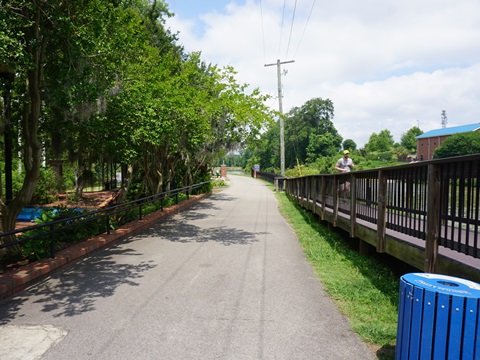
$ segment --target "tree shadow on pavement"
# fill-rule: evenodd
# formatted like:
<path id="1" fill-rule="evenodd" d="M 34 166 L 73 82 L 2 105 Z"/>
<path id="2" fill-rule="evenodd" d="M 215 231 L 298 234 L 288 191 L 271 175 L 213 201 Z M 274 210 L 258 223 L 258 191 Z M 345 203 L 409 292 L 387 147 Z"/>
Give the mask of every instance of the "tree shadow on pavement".
<path id="1" fill-rule="evenodd" d="M 127 240 L 102 251 L 98 255 L 90 257 L 72 267 L 67 267 L 66 270 L 57 272 L 50 276 L 50 280 L 39 284 L 18 294 L 14 297 L 0 303 L 0 325 L 8 324 L 14 319 L 22 316 L 21 311 L 33 298 L 33 304 L 41 304 L 41 311 L 50 313 L 55 317 L 69 317 L 95 310 L 96 299 L 111 297 L 121 285 L 139 286 L 138 279 L 144 276 L 145 272 L 150 270 L 157 266 L 152 260 L 139 262 L 131 261 L 122 263 L 118 259 L 140 256 L 141 254 L 132 249 L 128 248 L 128 242 L 134 240 Z M 207 200 L 197 203 L 187 212 L 182 213 L 182 221 L 171 219 L 158 223 L 135 238 L 138 239 L 154 236 L 162 236 L 169 240 L 184 243 L 195 241 L 200 242 L 214 241 L 226 245 L 243 245 L 259 241 L 255 237 L 261 234 L 225 227 L 210 229 L 203 229 L 187 224 L 195 220 L 206 219 L 212 216 L 207 210 L 220 210 L 214 203 L 220 201 L 234 201 L 238 198 L 225 194 L 216 194 L 211 197 L 215 202 Z"/>
<path id="2" fill-rule="evenodd" d="M 28 296 L 18 296 L 11 300 L 7 300 L 0 303 L 0 326 L 5 325 L 15 318 L 17 314 L 23 306 L 28 300 Z"/>
<path id="3" fill-rule="evenodd" d="M 214 211 L 221 211 L 220 207 L 214 205 L 220 201 L 236 201 L 238 198 L 232 196 L 224 195 L 216 194 L 191 206 L 187 212 L 182 212 L 182 217 L 188 221 L 205 219 L 213 216 L 211 212 Z"/>
<path id="4" fill-rule="evenodd" d="M 18 296 L 0 305 L 0 324 L 6 324 L 17 316 L 22 306 L 29 298 L 34 299 L 33 304 L 42 304 L 42 312 L 52 312 L 54 317 L 75 316 L 95 309 L 95 303 L 98 298 L 104 298 L 112 296 L 120 285 L 138 286 L 139 284 L 136 280 L 143 277 L 143 273 L 157 266 L 151 261 L 143 261 L 137 264 L 121 263 L 115 258 L 143 255 L 127 248 L 114 247 L 103 251 L 98 255 L 79 263 L 65 271 L 54 274 L 49 280 L 23 292 Z"/>
<path id="5" fill-rule="evenodd" d="M 218 193 L 213 195 L 212 195 L 208 198 L 215 201 L 235 201 L 239 198 L 225 193 Z M 209 202 L 207 201 L 201 201 L 204 202 Z"/>
<path id="6" fill-rule="evenodd" d="M 212 228 L 202 228 L 185 222 L 181 222 L 170 220 L 157 225 L 145 231 L 140 237 L 162 237 L 169 241 L 182 243 L 201 242 L 207 242 L 211 241 L 219 243 L 226 246 L 235 245 L 247 245 L 252 243 L 259 242 L 258 237 L 267 234 L 263 232 L 251 232 L 236 228 L 223 226 Z"/>
<path id="7" fill-rule="evenodd" d="M 244 245 L 260 241 L 257 237 L 266 234 L 263 232 L 251 232 L 232 227 L 220 226 L 212 228 L 204 228 L 191 224 L 198 220 L 208 220 L 208 218 L 214 218 L 222 209 L 215 204 L 221 201 L 237 201 L 237 197 L 224 194 L 215 194 L 208 199 L 197 203 L 187 210 L 174 218 L 169 218 L 153 225 L 137 237 L 143 238 L 150 237 L 163 237 L 169 241 L 183 243 L 213 241 L 227 246 L 232 245 Z"/>

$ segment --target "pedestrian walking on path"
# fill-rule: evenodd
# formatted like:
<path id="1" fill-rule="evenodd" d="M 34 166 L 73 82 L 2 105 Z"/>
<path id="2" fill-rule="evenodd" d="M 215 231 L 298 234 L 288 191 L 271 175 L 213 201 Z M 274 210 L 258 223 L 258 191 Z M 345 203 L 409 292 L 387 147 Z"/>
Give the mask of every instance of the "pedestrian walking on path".
<path id="1" fill-rule="evenodd" d="M 129 238 L 78 263 L 0 304 L 1 330 L 0 359 L 27 359 L 24 352 L 45 360 L 62 359 L 223 359 L 357 359 L 375 359 L 374 355 L 350 328 L 347 320 L 337 309 L 312 271 L 292 230 L 280 214 L 274 193 L 262 182 L 251 178 L 232 176 L 230 186 L 196 204 L 192 208 L 154 225 L 140 235 Z M 21 337 L 22 347 L 5 340 L 9 332 Z"/>

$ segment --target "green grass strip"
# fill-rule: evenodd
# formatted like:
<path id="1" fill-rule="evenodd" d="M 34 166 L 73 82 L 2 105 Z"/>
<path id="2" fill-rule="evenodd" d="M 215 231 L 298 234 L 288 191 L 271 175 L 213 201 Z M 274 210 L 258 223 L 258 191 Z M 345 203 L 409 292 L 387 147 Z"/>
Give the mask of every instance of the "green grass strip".
<path id="1" fill-rule="evenodd" d="M 379 359 L 393 359 L 397 325 L 398 313 L 399 279 L 388 266 L 379 262 L 375 258 L 362 256 L 348 244 L 353 239 L 345 239 L 339 234 L 329 229 L 317 221 L 314 215 L 291 202 L 285 194 L 278 192 L 277 196 L 282 214 L 292 226 L 302 246 L 308 260 L 313 267 L 317 276 L 324 286 L 325 290 L 340 310 L 349 319 L 352 329 L 368 344 L 375 350 Z"/>

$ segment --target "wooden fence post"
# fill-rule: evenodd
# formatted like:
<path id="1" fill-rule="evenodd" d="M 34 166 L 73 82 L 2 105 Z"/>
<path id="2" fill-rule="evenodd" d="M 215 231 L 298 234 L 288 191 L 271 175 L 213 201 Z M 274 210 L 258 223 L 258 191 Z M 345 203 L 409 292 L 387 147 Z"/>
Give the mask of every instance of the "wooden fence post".
<path id="1" fill-rule="evenodd" d="M 338 214 L 338 206 L 339 180 L 338 176 L 334 176 L 333 198 L 333 226 L 336 227 L 337 220 Z"/>
<path id="2" fill-rule="evenodd" d="M 322 220 L 325 220 L 326 202 L 326 183 L 327 181 L 326 176 L 322 176 L 321 198 L 322 200 L 321 199 L 322 204 L 321 217 Z"/>
<path id="3" fill-rule="evenodd" d="M 304 207 L 305 191 L 305 178 L 303 177 L 301 178 L 300 179 L 300 205 Z"/>
<path id="4" fill-rule="evenodd" d="M 351 199 L 350 206 L 350 237 L 353 238 L 355 237 L 355 228 L 357 216 L 357 194 L 356 187 L 357 189 L 356 179 L 355 175 L 351 174 L 350 198 Z"/>
<path id="5" fill-rule="evenodd" d="M 425 258 L 425 265 L 424 272 L 434 273 L 437 271 L 438 251 L 438 235 L 440 212 L 440 179 L 438 166 L 432 164 L 428 164 L 427 183 L 427 208 L 426 231 Z"/>
<path id="6" fill-rule="evenodd" d="M 310 201 L 312 197 L 312 177 L 307 177 L 306 181 L 307 183 L 307 208 L 308 210 L 312 210 L 312 206 L 310 203 Z"/>
<path id="7" fill-rule="evenodd" d="M 378 195 L 378 199 L 377 236 L 377 252 L 382 253 L 385 251 L 385 240 L 386 228 L 387 190 L 387 178 L 384 171 L 380 170 L 378 174 L 379 182 Z"/>

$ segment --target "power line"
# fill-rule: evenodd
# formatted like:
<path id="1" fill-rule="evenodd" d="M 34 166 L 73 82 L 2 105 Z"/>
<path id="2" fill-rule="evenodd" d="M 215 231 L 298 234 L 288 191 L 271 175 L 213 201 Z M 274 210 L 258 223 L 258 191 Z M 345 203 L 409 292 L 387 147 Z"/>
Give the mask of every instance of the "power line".
<path id="1" fill-rule="evenodd" d="M 282 41 L 283 33 L 283 25 L 285 16 L 286 0 L 284 0 L 282 15 L 281 27 L 280 32 L 280 38 L 279 43 L 278 54 L 280 55 Z"/>
<path id="2" fill-rule="evenodd" d="M 295 51 L 293 58 L 292 56 L 293 60 L 295 58 L 298 51 L 302 42 L 304 36 L 310 19 L 316 2 L 316 0 L 313 0 L 312 6 L 306 22 L 305 25 L 304 29 L 299 42 L 296 50 Z"/>
<path id="3" fill-rule="evenodd" d="M 260 7 L 261 17 L 262 35 L 263 47 L 264 59 L 264 63 L 266 63 L 266 55 L 265 38 L 264 24 L 263 15 L 263 10 L 262 1 L 260 0 Z"/>
<path id="4" fill-rule="evenodd" d="M 289 37 L 288 43 L 287 45 L 286 58 L 288 58 L 288 53 L 290 45 L 291 38 L 293 30 L 293 28 L 295 17 L 296 10 L 297 4 L 297 0 L 295 0 L 295 3 L 293 12 L 291 25 Z"/>
<path id="5" fill-rule="evenodd" d="M 294 53 L 293 59 L 295 58 L 299 50 L 301 45 L 314 10 L 316 4 L 316 0 L 313 0 L 308 16 L 306 21 L 299 41 Z M 264 57 L 264 64 L 266 61 L 267 44 L 266 42 L 265 21 L 263 7 L 263 1 L 259 0 L 260 2 L 261 23 L 262 29 L 262 41 Z M 287 48 L 286 49 L 286 59 L 290 51 L 291 41 L 293 33 L 295 21 L 299 19 L 298 18 L 296 12 L 298 5 L 298 0 L 295 0 L 291 22 Z M 282 44 L 285 20 L 287 8 L 286 0 L 284 0 L 283 5 L 282 11 L 282 15 L 280 27 L 280 36 L 278 46 L 278 51 L 279 57 L 282 50 Z"/>

